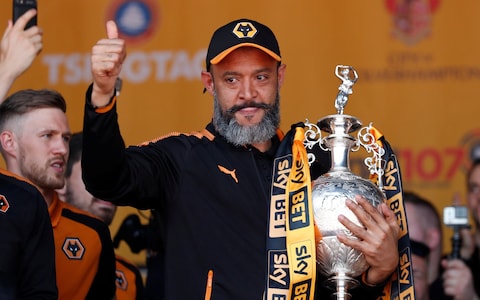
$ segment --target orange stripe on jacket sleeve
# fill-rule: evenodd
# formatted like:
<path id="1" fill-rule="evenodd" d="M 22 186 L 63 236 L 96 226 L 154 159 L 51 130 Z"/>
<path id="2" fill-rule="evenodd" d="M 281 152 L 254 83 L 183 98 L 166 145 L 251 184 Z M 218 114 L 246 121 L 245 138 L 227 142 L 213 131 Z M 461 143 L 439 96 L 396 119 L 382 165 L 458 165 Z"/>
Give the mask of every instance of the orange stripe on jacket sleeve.
<path id="1" fill-rule="evenodd" d="M 207 280 L 205 296 L 205 300 L 210 300 L 211 298 L 212 291 L 213 279 L 213 270 L 209 270 Z"/>
<path id="2" fill-rule="evenodd" d="M 95 110 L 96 113 L 105 113 L 111 110 L 114 105 L 115 102 L 117 97 L 115 95 L 112 100 L 106 106 L 98 107 Z"/>

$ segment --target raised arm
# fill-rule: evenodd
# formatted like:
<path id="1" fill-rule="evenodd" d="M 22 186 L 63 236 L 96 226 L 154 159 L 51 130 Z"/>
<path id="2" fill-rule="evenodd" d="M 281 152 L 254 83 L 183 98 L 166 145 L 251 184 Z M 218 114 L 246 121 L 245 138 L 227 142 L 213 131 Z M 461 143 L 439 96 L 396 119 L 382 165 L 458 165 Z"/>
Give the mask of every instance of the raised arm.
<path id="1" fill-rule="evenodd" d="M 23 72 L 30 67 L 33 61 L 43 48 L 42 37 L 43 32 L 41 28 L 34 26 L 24 31 L 24 29 L 29 20 L 36 15 L 37 11 L 33 9 L 28 11 L 18 19 L 14 25 L 10 19 L 4 33 L 0 45 L 0 101 L 3 101 L 13 83 Z"/>
<path id="2" fill-rule="evenodd" d="M 96 197 L 110 201 L 122 197 L 123 191 L 118 187 L 125 187 L 131 183 L 129 179 L 130 175 L 129 167 L 125 162 L 125 146 L 118 123 L 114 92 L 116 79 L 118 78 L 126 53 L 124 41 L 118 38 L 118 33 L 116 25 L 112 20 L 106 23 L 107 37 L 99 40 L 92 48 L 91 57 L 91 66 L 93 82 L 87 89 L 83 128 L 83 148 L 81 161 L 83 180 L 88 191 Z M 112 100 L 113 104 L 108 105 Z"/>

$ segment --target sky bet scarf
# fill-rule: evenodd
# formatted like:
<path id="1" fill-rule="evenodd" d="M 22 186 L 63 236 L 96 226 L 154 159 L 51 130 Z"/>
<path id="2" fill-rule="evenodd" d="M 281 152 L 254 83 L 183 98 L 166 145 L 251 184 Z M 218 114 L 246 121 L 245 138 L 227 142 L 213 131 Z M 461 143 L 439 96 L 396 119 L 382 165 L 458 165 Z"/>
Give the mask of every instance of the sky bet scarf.
<path id="1" fill-rule="evenodd" d="M 264 300 L 314 300 L 316 268 L 315 240 L 319 241 L 321 237 L 319 231 L 315 229 L 311 193 L 311 179 L 306 150 L 303 144 L 304 136 L 304 126 L 302 122 L 293 126 L 282 141 L 278 150 L 274 163 L 267 243 L 267 275 Z M 413 279 L 409 238 L 403 201 L 400 170 L 395 155 L 390 146 L 379 132 L 374 128 L 370 130 L 377 143 L 384 148 L 386 153 L 383 158 L 386 162 L 384 185 L 387 203 L 397 216 L 401 231 L 398 246 L 400 258 L 398 267 L 386 285 L 381 300 L 410 299 L 414 300 Z"/>
<path id="2" fill-rule="evenodd" d="M 311 180 L 306 150 L 303 145 L 304 135 L 303 124 L 298 124 L 303 126 L 294 127 L 285 137 L 281 143 L 274 162 L 273 178 L 267 242 L 267 254 L 268 258 L 267 269 L 268 274 L 266 290 L 266 300 L 302 299 L 307 300 L 313 300 L 314 295 L 316 272 L 315 240 L 314 223 L 311 195 Z"/>
<path id="3" fill-rule="evenodd" d="M 383 157 L 386 163 L 384 170 L 383 183 L 383 189 L 387 200 L 386 203 L 395 214 L 400 228 L 398 244 L 399 256 L 399 264 L 396 270 L 391 277 L 384 290 L 384 296 L 380 297 L 381 300 L 411 299 L 415 300 L 413 280 L 413 269 L 411 261 L 411 249 L 404 203 L 403 198 L 403 194 L 400 167 L 393 151 L 390 145 L 382 134 L 375 128 L 371 126 L 370 132 L 375 139 L 376 143 L 386 151 Z M 377 181 L 373 177 L 372 181 Z"/>

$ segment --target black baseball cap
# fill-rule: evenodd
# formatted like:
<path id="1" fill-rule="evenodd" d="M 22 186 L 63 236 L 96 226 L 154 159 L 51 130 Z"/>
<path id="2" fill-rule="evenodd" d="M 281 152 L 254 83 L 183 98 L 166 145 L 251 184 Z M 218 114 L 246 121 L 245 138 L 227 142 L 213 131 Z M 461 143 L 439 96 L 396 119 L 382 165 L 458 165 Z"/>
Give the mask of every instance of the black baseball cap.
<path id="1" fill-rule="evenodd" d="M 246 46 L 258 48 L 269 55 L 277 61 L 281 61 L 280 49 L 276 38 L 271 29 L 261 23 L 248 19 L 238 19 L 227 24 L 217 29 L 211 38 L 206 57 L 206 68 L 209 72 L 211 64 L 217 64 L 231 52 L 238 48 Z"/>

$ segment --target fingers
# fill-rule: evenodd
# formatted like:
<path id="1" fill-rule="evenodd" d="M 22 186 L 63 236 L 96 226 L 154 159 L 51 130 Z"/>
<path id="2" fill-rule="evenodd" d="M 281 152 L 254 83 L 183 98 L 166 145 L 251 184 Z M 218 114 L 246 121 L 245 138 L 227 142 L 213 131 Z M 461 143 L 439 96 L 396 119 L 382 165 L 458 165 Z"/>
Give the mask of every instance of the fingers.
<path id="1" fill-rule="evenodd" d="M 30 40 L 35 49 L 35 53 L 38 55 L 41 51 L 43 48 L 43 39 L 41 35 L 42 34 L 36 34 L 30 38 Z"/>
<path id="2" fill-rule="evenodd" d="M 462 247 L 469 248 L 474 248 L 475 246 L 475 240 L 474 236 L 471 231 L 470 228 L 462 228 L 461 227 L 460 232 L 462 243 Z M 471 257 L 469 256 L 465 256 L 465 259 L 469 259 Z M 472 254 L 474 250 L 475 249 L 472 249 Z"/>
<path id="3" fill-rule="evenodd" d="M 0 59 L 2 62 L 6 62 L 6 71 L 9 75 L 10 78 L 16 78 L 26 70 L 31 64 L 43 47 L 42 38 L 42 29 L 36 26 L 34 26 L 24 31 L 25 24 L 36 14 L 36 10 L 32 9 L 22 15 L 14 25 L 11 20 L 10 20 L 1 42 L 0 53 Z"/>
<path id="4" fill-rule="evenodd" d="M 43 47 L 43 31 L 40 27 L 34 26 L 24 31 L 24 33 L 33 45 L 35 47 L 37 55 L 42 49 Z"/>
<path id="5" fill-rule="evenodd" d="M 384 219 L 387 223 L 389 227 L 389 229 L 393 232 L 396 239 L 398 239 L 400 233 L 400 229 L 397 218 L 394 212 L 390 209 L 386 203 L 381 203 L 379 206 L 384 217 Z"/>
<path id="6" fill-rule="evenodd" d="M 473 279 L 472 274 L 469 268 L 462 260 L 458 259 L 454 259 L 450 260 L 442 260 L 442 265 L 445 269 L 445 270 L 442 276 L 443 278 L 443 285 L 445 293 L 448 295 L 462 296 L 461 299 L 473 299 L 474 292 L 473 283 Z"/>
<path id="7" fill-rule="evenodd" d="M 14 25 L 14 29 L 20 30 L 24 30 L 24 29 L 26 25 L 37 13 L 38 12 L 34 9 L 29 9 L 31 10 L 26 11 L 23 15 L 18 18 Z"/>
<path id="8" fill-rule="evenodd" d="M 110 71 L 116 67 L 120 67 L 122 65 L 126 55 L 123 41 L 114 39 L 103 39 L 98 42 L 92 49 L 92 63 L 95 69 L 99 68 L 106 71 Z"/>
<path id="9" fill-rule="evenodd" d="M 116 24 L 114 21 L 110 20 L 106 22 L 107 36 L 110 39 L 116 39 L 119 37 L 118 33 L 118 29 Z"/>
<path id="10" fill-rule="evenodd" d="M 338 216 L 338 220 L 352 233 L 354 237 L 341 233 L 337 235 L 339 240 L 346 245 L 362 252 L 365 256 L 365 258 L 370 267 L 368 278 L 369 282 L 373 282 L 377 283 L 387 278 L 395 269 L 398 264 L 398 235 L 400 230 L 394 214 L 385 203 L 382 203 L 376 208 L 363 197 L 355 197 L 356 202 L 350 200 L 346 200 L 347 207 L 354 213 L 361 225 L 359 225 L 343 215 Z"/>
<path id="11" fill-rule="evenodd" d="M 114 21 L 108 21 L 106 24 L 107 38 L 100 40 L 93 46 L 91 56 L 91 67 L 93 78 L 92 103 L 97 106 L 103 106 L 109 102 L 114 90 L 116 80 L 120 73 L 122 65 L 126 57 L 126 50 L 125 41 L 119 37 L 118 29 Z"/>
<path id="12" fill-rule="evenodd" d="M 384 216 L 379 212 L 383 212 L 381 209 L 382 205 L 380 204 L 377 209 L 369 202 L 363 197 L 357 195 L 355 198 L 356 202 L 357 202 L 358 206 L 362 208 L 362 210 L 358 210 L 355 204 L 352 200 L 348 205 L 351 210 L 352 208 L 356 209 L 359 214 L 357 217 L 359 217 L 361 222 L 363 218 L 366 221 L 370 221 L 370 223 L 377 223 L 383 221 L 384 221 Z"/>
<path id="13" fill-rule="evenodd" d="M 354 213 L 363 227 L 357 225 L 349 220 L 344 216 L 339 216 L 339 221 L 344 225 L 357 237 L 363 240 L 367 238 L 369 234 L 381 234 L 381 232 L 390 232 L 397 237 L 399 230 L 395 216 L 391 210 L 383 203 L 382 203 L 376 208 L 363 197 L 357 196 L 355 199 L 356 203 L 351 200 L 347 200 L 346 203 L 347 207 Z"/>
<path id="14" fill-rule="evenodd" d="M 13 27 L 13 23 L 10 19 L 7 24 L 7 26 L 6 30 L 5 30 L 3 35 L 2 40 L 6 38 L 6 35 L 7 37 L 9 33 L 12 29 Z"/>
<path id="15" fill-rule="evenodd" d="M 353 234 L 354 238 L 348 236 L 340 235 L 339 238 L 341 242 L 345 243 L 345 244 L 363 252 L 367 250 L 362 242 L 368 239 L 369 235 L 368 228 L 373 228 L 375 221 L 373 216 L 372 218 L 372 214 L 379 214 L 379 212 L 374 209 L 372 211 L 368 206 L 363 203 L 363 199 L 357 199 L 357 204 L 348 198 L 345 203 L 348 208 L 354 213 L 361 225 L 358 225 L 353 221 L 349 219 L 343 215 L 339 215 L 338 220 Z M 366 208 L 365 210 L 364 205 Z"/>
<path id="16" fill-rule="evenodd" d="M 37 52 L 42 48 L 41 42 L 42 40 L 43 31 L 39 26 L 34 26 L 24 31 L 26 25 L 37 13 L 36 9 L 31 9 L 27 11 L 22 15 L 17 20 L 14 25 L 11 19 L 8 21 L 8 25 L 6 31 L 4 32 L 3 39 L 6 39 L 11 33 L 13 36 L 12 31 L 16 32 L 15 36 L 19 38 L 24 37 L 22 38 L 30 39 L 31 44 L 36 44 Z M 20 41 L 16 41 L 17 44 Z"/>
<path id="17" fill-rule="evenodd" d="M 101 62 L 107 69 L 122 64 L 125 58 L 126 54 L 125 48 L 125 44 L 124 40 L 118 38 L 118 29 L 114 21 L 111 20 L 106 23 L 107 35 L 108 38 L 99 40 L 96 45 L 92 49 L 92 61 Z"/>

